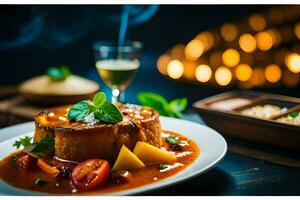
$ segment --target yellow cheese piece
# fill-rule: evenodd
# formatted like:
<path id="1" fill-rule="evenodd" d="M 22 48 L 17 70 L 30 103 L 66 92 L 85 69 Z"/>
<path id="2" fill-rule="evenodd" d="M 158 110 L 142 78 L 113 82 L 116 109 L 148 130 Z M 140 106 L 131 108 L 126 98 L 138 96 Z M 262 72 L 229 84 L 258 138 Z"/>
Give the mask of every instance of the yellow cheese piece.
<path id="1" fill-rule="evenodd" d="M 137 143 L 134 149 L 133 153 L 141 160 L 147 165 L 148 164 L 158 164 L 164 162 L 171 162 L 176 160 L 177 158 L 172 154 L 166 151 L 160 149 L 147 143 L 143 142 L 137 142 Z"/>
<path id="2" fill-rule="evenodd" d="M 112 169 L 112 171 L 122 170 L 126 170 L 130 171 L 145 167 L 145 164 L 134 154 L 124 145 L 122 146 L 114 165 Z"/>

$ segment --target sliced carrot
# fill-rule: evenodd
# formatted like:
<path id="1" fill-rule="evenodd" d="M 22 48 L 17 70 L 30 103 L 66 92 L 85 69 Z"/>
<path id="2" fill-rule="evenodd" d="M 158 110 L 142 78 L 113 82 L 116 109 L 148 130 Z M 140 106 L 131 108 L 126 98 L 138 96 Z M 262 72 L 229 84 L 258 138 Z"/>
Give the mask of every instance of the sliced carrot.
<path id="1" fill-rule="evenodd" d="M 58 175 L 60 171 L 55 167 L 53 167 L 47 164 L 43 159 L 39 158 L 37 163 L 40 168 L 47 173 L 53 175 L 53 176 L 57 176 Z"/>

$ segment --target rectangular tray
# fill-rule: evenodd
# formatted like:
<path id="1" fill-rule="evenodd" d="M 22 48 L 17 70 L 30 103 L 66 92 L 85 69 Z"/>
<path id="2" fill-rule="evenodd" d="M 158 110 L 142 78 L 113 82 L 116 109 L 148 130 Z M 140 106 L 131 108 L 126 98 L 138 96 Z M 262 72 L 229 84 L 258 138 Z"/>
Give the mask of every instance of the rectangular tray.
<path id="1" fill-rule="evenodd" d="M 300 99 L 286 96 L 252 91 L 235 91 L 233 92 L 227 92 L 197 101 L 193 105 L 194 108 L 203 119 L 207 125 L 215 129 L 221 133 L 227 135 L 251 141 L 299 151 L 300 151 L 300 126 L 275 121 L 283 116 L 287 115 L 292 112 L 300 110 Z M 247 108 L 264 103 L 268 103 L 288 108 L 285 112 L 267 119 L 258 118 L 244 115 L 238 112 Z M 236 97 L 249 99 L 253 102 L 230 110 L 222 110 L 209 107 L 212 103 Z"/>

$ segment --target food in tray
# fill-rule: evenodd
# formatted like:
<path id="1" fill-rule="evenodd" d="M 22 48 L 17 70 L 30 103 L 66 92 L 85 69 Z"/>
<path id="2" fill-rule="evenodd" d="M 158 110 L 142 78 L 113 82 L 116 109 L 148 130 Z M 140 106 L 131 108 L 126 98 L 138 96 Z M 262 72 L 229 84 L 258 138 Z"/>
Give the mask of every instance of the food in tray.
<path id="1" fill-rule="evenodd" d="M 290 124 L 296 125 L 300 125 L 300 111 L 296 111 L 292 112 L 286 116 L 284 116 L 278 119 L 277 121 Z"/>
<path id="2" fill-rule="evenodd" d="M 221 110 L 228 111 L 236 109 L 236 108 L 244 106 L 250 104 L 252 101 L 250 99 L 242 98 L 232 98 L 228 99 L 222 100 L 215 102 L 214 102 L 208 105 L 211 107 L 211 108 Z"/>
<path id="3" fill-rule="evenodd" d="M 194 142 L 178 133 L 161 129 L 158 112 L 150 108 L 136 105 L 119 103 L 115 105 L 106 101 L 105 93 L 100 92 L 95 95 L 92 101 L 82 101 L 70 106 L 64 106 L 43 111 L 35 117 L 36 124 L 34 137 L 25 136 L 16 141 L 14 145 L 18 148 L 23 147 L 23 149 L 17 151 L 0 161 L 0 178 L 9 184 L 25 189 L 58 194 L 85 193 L 101 194 L 124 190 L 155 182 L 173 175 L 190 165 L 199 156 L 199 149 Z"/>
<path id="4" fill-rule="evenodd" d="M 240 113 L 244 115 L 260 118 L 266 119 L 270 119 L 272 117 L 283 113 L 287 111 L 287 108 L 285 107 L 282 108 L 278 106 L 267 104 L 263 105 L 257 105 L 241 111 Z"/>
<path id="5" fill-rule="evenodd" d="M 46 104 L 65 104 L 74 103 L 81 100 L 92 97 L 99 89 L 99 85 L 95 82 L 79 76 L 71 74 L 68 68 L 64 66 L 59 67 L 55 67 L 49 68 L 46 75 L 42 75 L 34 77 L 24 82 L 20 87 L 20 91 L 23 96 L 30 101 L 35 103 Z"/>

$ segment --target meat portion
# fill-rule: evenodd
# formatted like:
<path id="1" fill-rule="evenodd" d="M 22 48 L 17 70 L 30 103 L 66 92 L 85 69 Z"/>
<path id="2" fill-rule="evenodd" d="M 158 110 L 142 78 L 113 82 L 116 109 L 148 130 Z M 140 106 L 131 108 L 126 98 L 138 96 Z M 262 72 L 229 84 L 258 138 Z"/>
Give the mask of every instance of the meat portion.
<path id="1" fill-rule="evenodd" d="M 55 138 L 55 156 L 61 159 L 76 161 L 82 161 L 93 158 L 99 158 L 106 159 L 113 162 L 116 158 L 122 145 L 124 144 L 132 151 L 137 141 L 144 141 L 158 147 L 160 147 L 161 142 L 160 135 L 161 128 L 158 113 L 152 109 L 148 108 L 144 108 L 136 105 L 122 104 L 117 104 L 124 116 L 123 121 L 116 124 L 107 124 L 91 122 L 70 122 L 67 118 L 67 112 L 70 106 L 61 107 L 45 111 L 37 115 L 35 119 L 36 125 L 34 140 L 36 143 L 48 134 Z"/>

